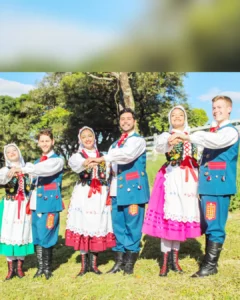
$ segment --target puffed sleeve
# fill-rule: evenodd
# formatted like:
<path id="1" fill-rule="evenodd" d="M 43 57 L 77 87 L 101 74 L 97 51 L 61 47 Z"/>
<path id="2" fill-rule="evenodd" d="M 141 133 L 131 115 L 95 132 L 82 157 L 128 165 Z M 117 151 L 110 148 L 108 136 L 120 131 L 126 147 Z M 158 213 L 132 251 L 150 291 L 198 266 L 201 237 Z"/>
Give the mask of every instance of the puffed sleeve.
<path id="1" fill-rule="evenodd" d="M 77 173 L 81 173 L 85 168 L 85 166 L 83 164 L 85 160 L 86 159 L 82 157 L 80 153 L 77 153 L 73 154 L 70 158 L 68 162 L 68 164 L 72 170 L 73 171 Z"/>
<path id="2" fill-rule="evenodd" d="M 8 178 L 7 175 L 9 171 L 9 168 L 5 167 L 4 167 L 0 169 L 0 184 L 3 185 L 7 184 L 11 179 L 12 178 Z"/>
<path id="3" fill-rule="evenodd" d="M 170 146 L 168 143 L 168 138 L 170 137 L 170 133 L 166 132 L 165 132 L 160 135 L 156 137 L 155 146 L 155 151 L 159 153 L 164 154 L 172 150 L 173 146 Z"/>

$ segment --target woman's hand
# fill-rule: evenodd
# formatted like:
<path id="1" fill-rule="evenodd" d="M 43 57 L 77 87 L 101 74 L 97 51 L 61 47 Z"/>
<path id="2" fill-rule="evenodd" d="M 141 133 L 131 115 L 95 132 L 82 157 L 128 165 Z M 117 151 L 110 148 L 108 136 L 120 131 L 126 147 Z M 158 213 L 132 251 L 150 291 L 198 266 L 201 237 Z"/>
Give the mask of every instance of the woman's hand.
<path id="1" fill-rule="evenodd" d="M 13 167 L 8 171 L 7 176 L 8 178 L 12 178 L 16 172 L 17 168 Z"/>
<path id="2" fill-rule="evenodd" d="M 92 162 L 88 164 L 87 167 L 88 168 L 93 168 L 97 166 L 98 164 L 99 163 Z"/>

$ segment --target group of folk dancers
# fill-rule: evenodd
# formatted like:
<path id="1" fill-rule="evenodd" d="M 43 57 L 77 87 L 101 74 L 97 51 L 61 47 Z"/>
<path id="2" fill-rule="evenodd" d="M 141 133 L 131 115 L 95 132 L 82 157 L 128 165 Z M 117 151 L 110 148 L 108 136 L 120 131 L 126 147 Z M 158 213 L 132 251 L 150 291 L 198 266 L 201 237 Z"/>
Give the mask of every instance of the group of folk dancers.
<path id="1" fill-rule="evenodd" d="M 77 276 L 82 276 L 90 271 L 98 275 L 102 273 L 98 268 L 98 253 L 111 247 L 115 254 L 115 264 L 107 273 L 113 274 L 122 271 L 126 274 L 132 274 L 139 254 L 142 233 L 161 239 L 161 257 L 160 276 L 167 276 L 170 269 L 179 273 L 183 272 L 179 262 L 180 243 L 190 238 L 196 238 L 205 232 L 206 238 L 205 255 L 199 269 L 192 277 L 203 277 L 217 273 L 218 261 L 226 235 L 225 230 L 231 194 L 236 194 L 236 176 L 239 136 L 237 130 L 229 121 L 233 101 L 228 96 L 216 96 L 212 101 L 212 111 L 216 126 L 209 132 L 199 131 L 190 135 L 186 111 L 182 106 L 174 106 L 169 113 L 169 132 L 164 132 L 156 138 L 155 151 L 166 155 L 166 162 L 157 173 L 150 197 L 146 165 L 146 141 L 135 132 L 135 113 L 127 108 L 120 112 L 119 123 L 122 133 L 120 139 L 113 143 L 106 156 L 98 151 L 94 130 L 86 126 L 80 129 L 78 134 L 79 150 L 71 156 L 68 163 L 73 172 L 77 173 L 79 177 L 72 194 L 68 210 L 65 238 L 65 244 L 81 252 L 81 268 Z M 48 280 L 52 275 L 52 258 L 53 246 L 57 243 L 59 228 L 59 214 L 64 208 L 61 196 L 62 177 L 64 160 L 53 151 L 54 140 L 51 130 L 45 129 L 38 133 L 38 143 L 43 155 L 34 163 L 25 163 L 20 150 L 15 144 L 9 144 L 4 147 L 5 166 L 0 171 L 0 184 L 5 186 L 6 193 L 4 199 L 0 204 L 0 254 L 6 256 L 8 266 L 7 281 L 15 276 L 24 277 L 23 264 L 25 256 L 36 253 L 37 261 L 37 270 L 34 278 L 44 275 Z M 200 161 L 198 159 L 198 150 L 201 146 L 203 150 Z M 146 213 L 144 208 L 149 201 Z"/>

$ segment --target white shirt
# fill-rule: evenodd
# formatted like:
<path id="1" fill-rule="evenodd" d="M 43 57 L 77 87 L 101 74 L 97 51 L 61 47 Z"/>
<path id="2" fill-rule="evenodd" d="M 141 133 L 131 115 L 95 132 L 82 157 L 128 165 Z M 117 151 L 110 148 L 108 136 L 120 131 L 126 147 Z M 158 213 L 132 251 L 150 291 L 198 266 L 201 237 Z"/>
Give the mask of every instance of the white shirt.
<path id="1" fill-rule="evenodd" d="M 68 162 L 68 164 L 72 170 L 73 171 L 79 174 L 80 173 L 86 168 L 83 164 L 86 159 L 78 152 L 76 153 L 74 153 L 70 158 Z M 96 157 L 96 152 L 95 148 L 94 150 L 83 149 L 85 150 L 89 157 Z"/>
<path id="2" fill-rule="evenodd" d="M 232 145 L 237 142 L 239 138 L 239 134 L 238 133 L 234 128 L 230 127 L 226 127 L 216 132 L 211 132 L 199 131 L 194 133 L 189 136 L 190 138 L 190 142 L 201 146 L 205 148 L 214 149 L 224 148 Z M 222 127 L 230 123 L 230 121 L 226 120 L 219 126 Z"/>
<path id="3" fill-rule="evenodd" d="M 34 177 L 40 177 L 38 176 L 44 177 L 48 177 L 56 174 L 62 170 L 64 166 L 64 159 L 61 157 L 56 157 L 58 158 L 53 158 L 45 160 L 46 161 L 39 162 L 36 164 L 30 163 L 26 163 L 25 167 L 22 168 L 22 172 L 25 174 L 26 173 Z M 46 155 L 48 158 L 54 154 L 54 151 L 52 150 Z"/>
<path id="4" fill-rule="evenodd" d="M 107 155 L 103 156 L 106 162 L 111 162 L 112 164 L 112 169 L 115 176 L 112 177 L 111 185 L 110 190 L 110 196 L 117 196 L 117 178 L 118 164 L 127 164 L 135 160 L 136 159 L 145 152 L 146 148 L 146 142 L 142 137 L 138 137 L 134 136 L 135 137 L 127 138 L 125 143 L 123 147 L 119 148 L 116 144 L 116 148 L 112 148 L 112 145 L 110 148 Z M 128 137 L 129 137 L 134 134 L 134 130 L 133 132 L 129 133 Z"/>
<path id="5" fill-rule="evenodd" d="M 7 175 L 10 169 L 8 167 L 4 167 L 0 169 L 0 184 L 3 185 L 7 184 L 11 179 L 12 178 L 7 177 Z"/>

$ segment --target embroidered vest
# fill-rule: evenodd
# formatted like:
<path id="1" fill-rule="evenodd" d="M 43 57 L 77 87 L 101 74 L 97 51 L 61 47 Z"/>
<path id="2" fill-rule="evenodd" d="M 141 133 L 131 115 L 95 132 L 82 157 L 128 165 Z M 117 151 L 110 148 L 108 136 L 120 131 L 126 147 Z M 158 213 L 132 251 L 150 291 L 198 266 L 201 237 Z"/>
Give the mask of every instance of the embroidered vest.
<path id="1" fill-rule="evenodd" d="M 136 159 L 128 164 L 118 164 L 117 185 L 117 201 L 118 205 L 144 204 L 148 202 L 150 197 L 149 188 L 148 177 L 146 171 L 146 151 Z M 135 133 L 127 138 L 126 140 L 135 136 L 140 137 L 141 136 Z M 116 147 L 118 140 L 112 145 L 112 149 Z M 125 147 L 123 142 L 119 148 Z"/>
<path id="2" fill-rule="evenodd" d="M 63 207 L 62 202 L 61 191 L 62 179 L 62 175 L 63 171 L 48 177 L 38 177 L 37 187 L 37 199 L 36 212 L 39 213 L 57 212 L 62 211 Z M 47 158 L 49 159 L 54 158 L 58 158 L 59 156 L 58 155 L 54 153 L 51 157 Z M 35 161 L 35 164 L 41 161 L 39 159 Z"/>
<path id="3" fill-rule="evenodd" d="M 184 143 L 181 142 L 176 145 L 175 145 L 171 151 L 165 154 L 167 161 L 165 165 L 168 166 L 169 164 L 172 166 L 179 166 L 183 160 L 184 150 Z M 197 148 L 195 144 L 191 144 L 191 150 L 190 155 L 197 163 Z"/>
<path id="4" fill-rule="evenodd" d="M 199 194 L 206 195 L 232 195 L 236 193 L 236 182 L 237 162 L 238 154 L 239 140 L 231 146 L 224 148 L 215 150 L 206 148 L 204 149 L 201 163 L 200 167 L 199 182 L 199 186 L 198 190 Z M 228 124 L 218 129 L 221 130 L 227 127 L 231 127 L 237 130 L 232 124 Z"/>
<path id="5" fill-rule="evenodd" d="M 79 174 L 79 179 L 78 183 L 82 185 L 82 186 L 86 185 L 86 184 L 90 186 L 91 182 L 93 178 L 93 174 L 94 170 L 91 168 L 87 169 L 86 169 L 80 173 Z M 108 184 L 108 182 L 106 178 L 106 166 L 105 162 L 103 162 L 99 164 L 97 170 L 97 177 L 102 185 L 107 186 Z M 83 152 L 82 154 L 80 151 L 80 155 L 84 158 Z M 103 156 L 101 152 L 99 156 Z"/>
<path id="6" fill-rule="evenodd" d="M 14 201 L 18 190 L 19 186 L 18 178 L 15 176 L 5 185 L 6 199 L 6 200 L 10 200 Z M 23 177 L 24 187 L 24 192 L 27 197 L 29 195 L 30 187 L 30 182 L 29 177 L 26 173 Z"/>

